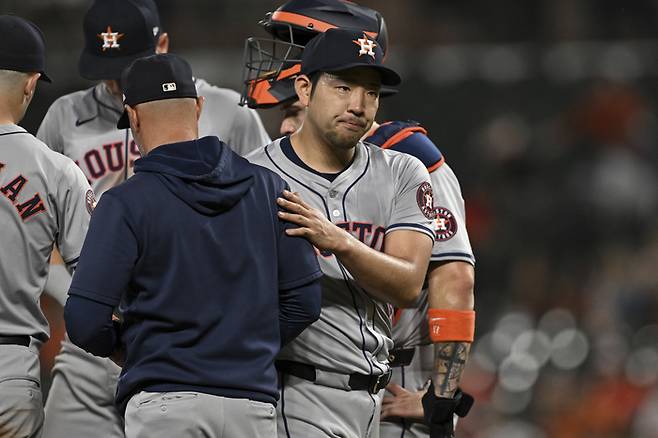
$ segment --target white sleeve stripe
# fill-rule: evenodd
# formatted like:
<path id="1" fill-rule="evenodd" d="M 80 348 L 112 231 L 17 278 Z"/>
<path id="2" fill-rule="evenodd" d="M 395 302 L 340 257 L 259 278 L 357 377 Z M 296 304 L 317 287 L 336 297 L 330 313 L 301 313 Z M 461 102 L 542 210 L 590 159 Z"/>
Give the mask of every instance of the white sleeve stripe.
<path id="1" fill-rule="evenodd" d="M 456 252 L 447 252 L 445 253 L 431 254 L 431 261 L 444 260 L 465 260 L 474 265 L 475 265 L 475 259 L 473 255 L 468 253 Z"/>
<path id="2" fill-rule="evenodd" d="M 430 228 L 419 224 L 411 223 L 400 223 L 394 224 L 389 226 L 386 230 L 386 234 L 390 232 L 390 231 L 394 231 L 400 229 L 405 229 L 417 231 L 424 233 L 431 237 L 434 242 L 435 238 L 435 232 Z"/>

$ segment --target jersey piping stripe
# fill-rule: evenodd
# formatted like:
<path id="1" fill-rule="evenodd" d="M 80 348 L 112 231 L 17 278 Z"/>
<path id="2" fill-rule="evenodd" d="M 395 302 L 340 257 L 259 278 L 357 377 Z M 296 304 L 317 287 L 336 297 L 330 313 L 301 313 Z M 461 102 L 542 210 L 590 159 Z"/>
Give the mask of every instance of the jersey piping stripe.
<path id="1" fill-rule="evenodd" d="M 286 376 L 282 373 L 280 374 L 281 378 L 281 410 L 284 427 L 286 435 L 287 438 L 291 438 L 288 425 L 287 418 L 285 414 L 285 382 Z"/>
<path id="2" fill-rule="evenodd" d="M 472 254 L 459 252 L 446 252 L 448 253 L 444 253 L 432 254 L 431 257 L 434 258 L 446 258 L 453 257 L 466 258 L 473 262 L 474 263 L 475 262 L 475 258 Z"/>
<path id="3" fill-rule="evenodd" d="M 285 175 L 292 180 L 304 187 L 311 192 L 317 195 L 321 200 L 325 209 L 326 218 L 330 218 L 328 207 L 322 195 L 308 186 L 292 176 L 286 172 L 274 161 L 269 152 L 268 147 L 265 147 L 265 152 L 267 156 L 270 161 L 281 173 Z"/>
<path id="4" fill-rule="evenodd" d="M 347 222 L 346 201 L 347 194 L 366 173 L 369 167 L 370 159 L 370 154 L 367 148 L 364 147 L 363 150 L 365 150 L 367 155 L 367 159 L 365 167 L 361 175 L 355 179 L 355 180 L 346 190 L 343 196 L 342 204 L 343 208 L 344 221 L 346 221 Z"/>
<path id="5" fill-rule="evenodd" d="M 69 266 L 73 264 L 78 262 L 80 257 L 77 257 L 69 261 L 65 261 L 65 265 Z"/>
<path id="6" fill-rule="evenodd" d="M 12 132 L 4 133 L 0 134 L 0 136 L 3 136 L 17 134 L 27 134 L 27 132 L 25 131 L 14 131 Z"/>
<path id="7" fill-rule="evenodd" d="M 365 359 L 369 366 L 371 375 L 373 372 L 373 366 L 383 373 L 384 370 L 375 363 L 368 360 L 365 349 L 365 334 L 362 327 L 363 323 L 361 316 L 356 303 L 354 293 L 344 271 L 344 267 L 339 263 L 345 280 L 348 287 L 353 295 L 353 300 L 355 309 L 360 320 L 360 326 L 362 337 L 362 351 Z M 370 154 L 368 148 L 362 148 L 365 150 L 367 159 L 365 167 L 361 175 L 358 176 L 355 180 L 346 190 L 343 196 L 342 202 L 344 221 L 347 221 L 346 197 L 348 193 L 367 172 L 369 168 L 370 158 Z M 366 297 L 375 308 L 376 306 L 374 301 L 367 293 L 363 292 L 362 295 Z M 373 336 L 377 344 L 379 348 L 379 339 Z M 374 317 L 374 311 L 373 313 L 373 319 Z M 366 313 L 367 315 L 367 308 Z M 374 328 L 374 321 L 373 326 Z"/>
<path id="8" fill-rule="evenodd" d="M 400 228 L 410 228 L 417 229 L 431 236 L 433 240 L 436 238 L 434 231 L 424 226 L 413 223 L 399 223 L 391 225 L 386 229 L 386 233 L 395 229 Z"/>

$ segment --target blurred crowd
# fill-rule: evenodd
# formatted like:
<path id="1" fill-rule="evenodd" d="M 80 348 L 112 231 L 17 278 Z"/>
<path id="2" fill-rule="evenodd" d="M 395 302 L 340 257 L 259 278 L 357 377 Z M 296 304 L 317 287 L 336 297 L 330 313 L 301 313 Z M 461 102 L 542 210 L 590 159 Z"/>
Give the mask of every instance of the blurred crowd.
<path id="1" fill-rule="evenodd" d="M 658 437 L 658 144 L 656 38 L 658 5 L 652 1 L 622 2 L 583 0 L 469 2 L 414 0 L 406 2 L 372 0 L 361 3 L 381 10 L 388 22 L 392 43 L 391 63 L 402 68 L 406 81 L 400 95 L 382 101 L 379 119 L 413 118 L 424 124 L 460 179 L 466 201 L 469 231 L 476 256 L 476 308 L 478 317 L 476 339 L 462 387 L 477 399 L 474 410 L 458 427 L 462 437 L 562 438 L 581 437 Z M 239 86 L 241 44 L 246 36 L 260 33 L 256 22 L 267 11 L 277 7 L 277 2 L 199 1 L 195 8 L 181 8 L 182 1 L 160 0 L 162 16 L 172 36 L 172 51 L 189 55 L 194 67 L 208 73 L 205 78 L 222 85 Z M 85 1 L 17 2 L 4 0 L 5 5 L 43 25 L 54 52 L 75 63 L 81 45 L 81 22 Z M 43 373 L 47 377 L 62 329 L 56 305 L 45 299 L 55 338 L 44 350 Z M 62 80 L 35 105 L 44 110 L 55 97 L 80 86 L 80 78 L 61 76 L 69 66 L 53 65 Z M 277 109 L 263 112 L 272 136 L 276 136 Z M 24 124 L 33 133 L 41 120 L 38 108 Z"/>

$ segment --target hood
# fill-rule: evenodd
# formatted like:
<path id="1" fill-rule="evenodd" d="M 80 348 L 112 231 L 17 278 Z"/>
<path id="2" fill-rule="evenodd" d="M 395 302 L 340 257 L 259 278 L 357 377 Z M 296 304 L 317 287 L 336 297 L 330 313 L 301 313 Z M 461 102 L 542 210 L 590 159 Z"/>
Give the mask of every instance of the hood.
<path id="1" fill-rule="evenodd" d="M 155 173 L 170 192 L 201 214 L 213 216 L 230 209 L 244 196 L 253 184 L 253 177 L 248 161 L 233 153 L 228 146 L 216 137 L 210 136 L 191 141 L 161 145 L 153 150 L 145 157 L 135 161 L 135 173 Z"/>

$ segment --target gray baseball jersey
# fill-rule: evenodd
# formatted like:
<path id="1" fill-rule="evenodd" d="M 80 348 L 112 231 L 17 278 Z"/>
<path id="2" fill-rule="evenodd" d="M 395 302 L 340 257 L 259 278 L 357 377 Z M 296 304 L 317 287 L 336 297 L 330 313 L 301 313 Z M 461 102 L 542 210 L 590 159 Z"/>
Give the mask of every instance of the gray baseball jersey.
<path id="1" fill-rule="evenodd" d="M 458 180 L 451 168 L 445 163 L 430 174 L 437 216 L 435 232 L 436 236 L 432 252 L 431 261 L 441 262 L 450 261 L 463 261 L 474 265 L 475 261 L 466 228 L 464 202 Z M 431 343 L 429 336 L 427 318 L 427 289 L 424 289 L 419 298 L 418 305 L 412 308 L 402 310 L 399 314 L 399 318 L 393 327 L 393 337 L 395 344 L 395 348 L 407 348 Z"/>
<path id="2" fill-rule="evenodd" d="M 73 159 L 81 168 L 99 197 L 107 190 L 124 181 L 133 174 L 133 162 L 140 157 L 139 150 L 132 137 L 130 129 L 117 130 L 116 123 L 123 110 L 123 105 L 117 98 L 110 94 L 104 83 L 99 83 L 95 87 L 65 95 L 56 100 L 49 109 L 36 136 L 57 151 Z M 215 135 L 225 142 L 238 154 L 244 155 L 269 143 L 270 139 L 255 111 L 238 105 L 240 95 L 232 90 L 215 87 L 198 78 L 196 82 L 198 95 L 204 96 L 205 101 L 199 123 L 200 136 Z"/>
<path id="3" fill-rule="evenodd" d="M 464 202 L 458 180 L 451 168 L 445 163 L 430 174 L 437 213 L 436 237 L 430 261 L 461 261 L 474 264 L 475 262 L 466 227 Z M 399 311 L 393 325 L 393 336 L 395 348 L 415 348 L 413 361 L 407 366 L 393 368 L 392 383 L 396 383 L 412 392 L 426 389 L 433 372 L 434 347 L 429 338 L 427 315 L 428 305 L 428 291 L 425 287 L 422 292 L 417 306 Z M 405 421 L 388 422 L 384 420 L 381 424 L 380 434 L 382 438 L 398 438 L 402 436 L 410 438 L 418 438 L 429 437 L 429 428 L 423 424 Z"/>
<path id="4" fill-rule="evenodd" d="M 0 337 L 29 337 L 22 346 L 19 341 L 6 339 L 0 347 L 0 436 L 38 436 L 43 422 L 43 408 L 40 385 L 39 348 L 49 337 L 48 323 L 39 306 L 40 296 L 46 282 L 52 250 L 56 244 L 68 267 L 72 270 L 76 265 L 87 229 L 94 200 L 93 192 L 79 168 L 69 159 L 54 152 L 18 125 L 0 125 L 0 231 L 3 253 L 0 259 Z"/>
<path id="5" fill-rule="evenodd" d="M 109 93 L 104 83 L 99 83 L 95 87 L 63 96 L 54 102 L 44 118 L 37 135 L 46 140 L 53 149 L 75 159 L 99 195 L 131 176 L 133 162 L 141 156 L 129 130 L 117 130 L 116 123 L 123 110 L 121 103 Z M 110 360 L 94 356 L 65 340 L 55 362 L 53 370 L 53 381 L 45 409 L 46 414 L 43 437 L 84 436 L 123 437 L 123 421 L 113 404 L 116 385 L 121 369 Z M 234 91 L 213 86 L 202 80 L 196 79 L 197 93 L 206 98 L 199 123 L 199 136 L 216 135 L 240 155 L 267 145 L 270 141 L 256 112 L 238 105 L 239 94 Z M 64 305 L 66 294 L 53 294 Z"/>
<path id="6" fill-rule="evenodd" d="M 347 375 L 355 373 L 377 376 L 388 371 L 388 353 L 393 344 L 391 337 L 392 307 L 371 297 L 353 278 L 332 254 L 318 253 L 318 259 L 324 275 L 322 279 L 323 298 L 320 318 L 280 352 L 279 359 L 299 362 L 316 366 L 316 385 L 285 375 L 281 390 L 281 401 L 277 409 L 279 420 L 279 437 L 310 436 L 324 431 L 328 434 L 350 437 L 379 437 L 378 421 L 382 394 L 372 395 L 366 391 L 347 391 Z M 414 157 L 361 142 L 357 144 L 353 163 L 331 182 L 294 162 L 283 152 L 280 139 L 248 156 L 249 160 L 277 172 L 308 203 L 322 212 L 333 222 L 376 250 L 383 250 L 385 234 L 398 230 L 411 230 L 423 233 L 433 239 L 433 205 L 429 175 L 424 165 Z"/>
<path id="7" fill-rule="evenodd" d="M 71 160 L 50 150 L 47 146 L 17 125 L 1 125 L 0 130 L 0 220 L 4 255 L 0 259 L 0 335 L 28 335 L 46 342 L 49 336 L 48 323 L 39 306 L 39 299 L 46 281 L 51 253 L 56 243 L 66 264 L 71 268 L 75 266 L 86 233 L 94 198 L 93 193 L 83 174 Z"/>
<path id="8" fill-rule="evenodd" d="M 337 225 L 350 232 L 361 241 L 373 248 L 382 251 L 385 234 L 402 229 L 418 231 L 434 239 L 432 211 L 424 210 L 429 196 L 431 206 L 431 191 L 428 172 L 419 160 L 409 155 L 381 149 L 375 146 L 358 142 L 353 163 L 332 182 L 292 162 L 282 151 L 280 139 L 246 157 L 251 161 L 275 171 L 288 182 L 292 190 L 299 192 L 305 201 L 322 212 Z M 388 370 L 388 352 L 393 344 L 391 337 L 391 306 L 373 298 L 356 283 L 348 271 L 330 254 L 319 254 L 318 259 L 324 275 L 322 279 L 323 295 L 322 311 L 319 319 L 282 350 L 280 358 L 314 365 L 319 369 L 340 373 L 382 374 Z"/>

